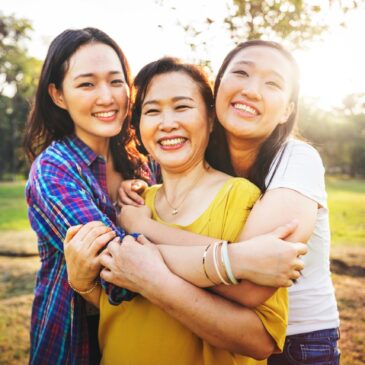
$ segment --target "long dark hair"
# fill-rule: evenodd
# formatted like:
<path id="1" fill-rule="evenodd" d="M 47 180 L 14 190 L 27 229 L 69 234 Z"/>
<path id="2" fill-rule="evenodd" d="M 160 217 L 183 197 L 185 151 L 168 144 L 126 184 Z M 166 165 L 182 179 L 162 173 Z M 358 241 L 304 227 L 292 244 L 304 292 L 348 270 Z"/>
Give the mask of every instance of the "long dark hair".
<path id="1" fill-rule="evenodd" d="M 124 53 L 114 40 L 101 30 L 94 28 L 70 29 L 64 31 L 52 41 L 42 68 L 34 103 L 29 115 L 24 137 L 24 146 L 27 157 L 31 162 L 54 141 L 70 135 L 74 132 L 74 125 L 69 112 L 55 105 L 48 92 L 49 84 L 54 83 L 57 89 L 62 89 L 62 84 L 69 65 L 69 60 L 81 46 L 92 43 L 102 43 L 113 48 L 120 60 L 128 87 L 131 88 L 130 68 Z M 124 178 L 133 178 L 139 170 L 144 161 L 143 157 L 136 149 L 134 132 L 130 124 L 130 112 L 128 112 L 120 133 L 110 139 L 110 148 L 115 169 L 122 174 Z"/>
<path id="2" fill-rule="evenodd" d="M 146 93 L 148 87 L 153 78 L 158 75 L 174 72 L 182 72 L 189 76 L 196 82 L 205 103 L 208 117 L 211 121 L 215 117 L 214 100 L 211 84 L 205 72 L 199 67 L 195 65 L 182 62 L 182 61 L 177 58 L 169 57 L 163 57 L 163 58 L 145 65 L 139 72 L 135 78 L 134 83 L 134 88 L 135 92 L 132 113 L 132 124 L 140 141 L 141 141 L 140 130 L 139 126 L 140 122 L 142 106 Z M 144 153 L 147 152 L 141 144 Z"/>
<path id="3" fill-rule="evenodd" d="M 261 145 L 256 158 L 248 173 L 247 178 L 261 189 L 263 194 L 267 188 L 265 181 L 274 159 L 289 137 L 292 133 L 296 124 L 298 113 L 299 81 L 299 68 L 293 56 L 284 48 L 279 43 L 261 40 L 251 40 L 239 44 L 227 54 L 221 66 L 217 75 L 214 87 L 214 94 L 216 99 L 221 80 L 228 66 L 237 53 L 248 47 L 257 46 L 263 46 L 272 48 L 279 51 L 291 63 L 293 75 L 292 82 L 292 92 L 289 100 L 294 103 L 294 107 L 286 123 L 282 124 L 278 124 L 271 134 Z M 214 126 L 208 146 L 206 154 L 207 161 L 214 167 L 231 175 L 235 175 L 230 156 L 225 130 L 219 121 L 216 116 L 214 122 Z"/>

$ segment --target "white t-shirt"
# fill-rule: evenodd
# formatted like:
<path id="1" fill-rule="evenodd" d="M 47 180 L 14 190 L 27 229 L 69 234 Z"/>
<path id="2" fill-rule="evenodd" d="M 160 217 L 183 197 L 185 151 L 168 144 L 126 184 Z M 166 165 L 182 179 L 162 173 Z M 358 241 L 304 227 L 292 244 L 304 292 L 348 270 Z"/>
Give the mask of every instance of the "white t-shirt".
<path id="1" fill-rule="evenodd" d="M 339 327 L 339 315 L 336 302 L 333 285 L 331 280 L 329 254 L 330 250 L 330 233 L 327 200 L 327 194 L 325 190 L 324 167 L 318 152 L 311 146 L 301 141 L 295 140 L 289 140 L 283 153 L 279 152 L 273 162 L 266 180 L 269 185 L 267 190 L 278 188 L 288 188 L 296 191 L 318 203 L 317 217 L 313 233 L 308 242 L 308 253 L 302 258 L 305 266 L 302 275 L 294 285 L 289 288 L 289 321 L 287 335 L 290 335 Z"/>

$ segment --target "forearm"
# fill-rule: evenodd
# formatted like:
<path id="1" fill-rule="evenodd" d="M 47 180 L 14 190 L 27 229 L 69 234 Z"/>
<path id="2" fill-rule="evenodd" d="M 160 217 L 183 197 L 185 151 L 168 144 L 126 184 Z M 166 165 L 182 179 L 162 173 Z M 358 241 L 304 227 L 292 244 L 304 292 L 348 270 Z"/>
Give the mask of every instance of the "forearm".
<path id="1" fill-rule="evenodd" d="M 200 246 L 209 244 L 217 241 L 217 239 L 197 234 L 187 231 L 169 226 L 158 222 L 149 218 L 144 218 L 134 223 L 133 231 L 140 233 L 147 237 L 151 241 L 158 244 L 176 246 L 180 245 L 191 246 Z"/>
<path id="2" fill-rule="evenodd" d="M 260 359 L 268 357 L 273 351 L 275 347 L 274 341 L 265 329 L 262 323 L 254 311 L 230 302 L 211 293 L 196 287 L 176 276 L 172 274 L 164 281 L 163 286 L 159 286 L 152 289 L 148 288 L 141 294 L 179 321 L 198 336 L 205 340 L 213 346 L 244 355 Z"/>
<path id="3" fill-rule="evenodd" d="M 225 298 L 238 303 L 247 307 L 254 308 L 261 304 L 271 296 L 275 292 L 275 288 L 259 286 L 248 281 L 244 280 L 237 285 L 232 286 L 222 285 L 215 286 L 207 277 L 204 271 L 202 259 L 206 246 L 180 246 L 158 245 L 160 251 L 166 264 L 173 273 L 196 286 L 202 288 L 211 287 L 214 292 Z M 231 260 L 233 272 L 235 273 L 237 279 L 245 279 L 243 270 L 241 270 L 244 266 L 244 258 L 241 254 L 241 259 L 235 259 Z M 228 246 L 229 252 L 236 251 L 240 249 L 236 244 L 233 250 L 233 246 Z"/>
<path id="4" fill-rule="evenodd" d="M 99 309 L 100 309 L 100 300 L 101 290 L 102 290 L 100 285 L 96 285 L 98 286 L 90 293 L 81 295 L 84 299 L 95 307 Z"/>

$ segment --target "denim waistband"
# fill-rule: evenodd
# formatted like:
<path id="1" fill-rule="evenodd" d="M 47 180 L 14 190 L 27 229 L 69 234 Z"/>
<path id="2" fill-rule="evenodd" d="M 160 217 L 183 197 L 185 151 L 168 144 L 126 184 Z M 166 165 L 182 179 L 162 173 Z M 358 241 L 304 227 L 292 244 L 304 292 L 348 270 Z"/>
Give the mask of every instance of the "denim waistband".
<path id="1" fill-rule="evenodd" d="M 325 338 L 332 337 L 338 339 L 340 339 L 340 332 L 339 328 L 331 328 L 333 329 L 329 329 L 319 330 L 311 332 L 300 334 L 290 335 L 286 337 L 289 338 L 302 338 L 304 337 L 308 339 L 309 338 Z"/>

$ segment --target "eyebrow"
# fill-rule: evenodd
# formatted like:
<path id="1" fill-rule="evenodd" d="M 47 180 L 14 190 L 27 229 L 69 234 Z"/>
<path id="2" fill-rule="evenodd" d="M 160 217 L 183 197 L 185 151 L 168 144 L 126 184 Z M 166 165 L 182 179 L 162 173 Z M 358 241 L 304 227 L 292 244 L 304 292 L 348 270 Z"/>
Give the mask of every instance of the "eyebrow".
<path id="1" fill-rule="evenodd" d="M 194 99 L 190 97 L 184 96 L 177 96 L 172 98 L 172 101 L 176 102 L 177 101 L 185 100 L 194 101 Z M 149 100 L 143 103 L 142 107 L 146 106 L 147 105 L 154 104 L 158 104 L 160 101 L 157 99 L 152 99 L 154 100 Z"/>
<path id="2" fill-rule="evenodd" d="M 255 66 L 255 63 L 251 61 L 246 61 L 243 60 L 236 62 L 235 65 L 239 65 L 242 64 L 250 66 Z M 278 72 L 272 69 L 269 70 L 269 71 L 274 74 L 278 77 L 283 81 L 285 82 L 285 78 Z"/>
<path id="3" fill-rule="evenodd" d="M 80 78 L 91 77 L 95 76 L 95 74 L 93 73 L 82 73 L 84 74 L 80 74 L 76 76 L 75 76 L 73 80 L 76 80 Z M 124 74 L 120 71 L 111 71 L 107 74 L 111 75 L 115 75 L 118 74 L 122 75 Z"/>

